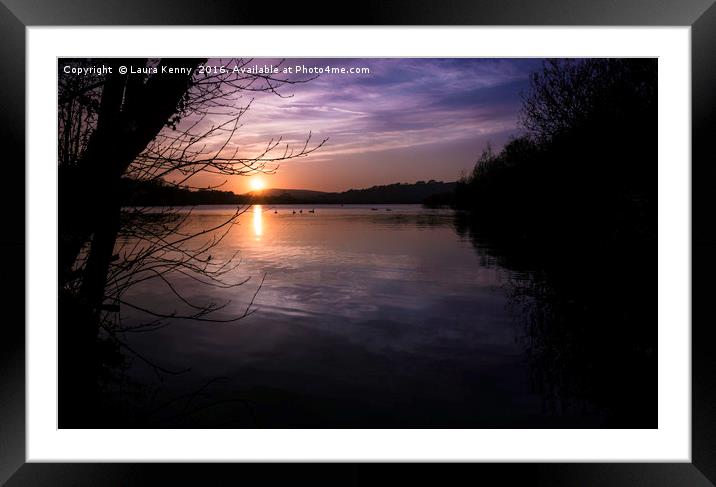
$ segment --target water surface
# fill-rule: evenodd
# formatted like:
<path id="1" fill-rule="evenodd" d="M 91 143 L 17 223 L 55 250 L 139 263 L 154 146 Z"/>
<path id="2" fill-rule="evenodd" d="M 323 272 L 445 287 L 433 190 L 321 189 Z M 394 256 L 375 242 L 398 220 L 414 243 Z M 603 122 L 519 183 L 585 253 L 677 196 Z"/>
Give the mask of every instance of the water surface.
<path id="1" fill-rule="evenodd" d="M 174 282 L 182 295 L 202 303 L 231 301 L 217 316 L 225 319 L 243 314 L 249 306 L 253 313 L 234 323 L 205 323 L 169 319 L 169 325 L 156 331 L 124 335 L 131 348 L 164 369 L 187 372 L 176 374 L 157 373 L 153 368 L 127 352 L 126 384 L 112 393 L 127 406 L 129 422 L 160 427 L 519 427 L 602 426 L 611 413 L 588 397 L 569 397 L 566 391 L 545 390 L 544 381 L 535 380 L 535 363 L 525 322 L 531 298 L 515 299 L 515 283 L 530 277 L 517 270 L 501 267 L 499 260 L 489 258 L 490 248 L 456 230 L 456 214 L 451 210 L 428 210 L 416 205 L 334 206 L 252 206 L 212 252 L 212 260 L 225 259 L 239 251 L 240 264 L 229 277 L 247 282 L 229 290 L 204 286 L 186 277 Z M 170 290 L 154 282 L 134 286 L 125 299 L 169 313 L 184 310 Z M 214 226 L 235 211 L 228 207 L 200 207 L 193 210 L 187 225 L 197 230 Z M 124 323 L 148 321 L 141 313 L 122 308 Z"/>

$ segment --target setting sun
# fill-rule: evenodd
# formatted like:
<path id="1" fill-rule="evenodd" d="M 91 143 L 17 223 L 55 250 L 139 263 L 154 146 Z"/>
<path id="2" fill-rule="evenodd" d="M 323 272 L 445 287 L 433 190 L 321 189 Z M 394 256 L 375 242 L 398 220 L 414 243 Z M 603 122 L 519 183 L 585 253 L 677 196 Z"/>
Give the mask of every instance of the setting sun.
<path id="1" fill-rule="evenodd" d="M 258 191 L 263 190 L 265 186 L 264 181 L 258 178 L 253 178 L 250 182 L 251 189 L 254 191 Z"/>

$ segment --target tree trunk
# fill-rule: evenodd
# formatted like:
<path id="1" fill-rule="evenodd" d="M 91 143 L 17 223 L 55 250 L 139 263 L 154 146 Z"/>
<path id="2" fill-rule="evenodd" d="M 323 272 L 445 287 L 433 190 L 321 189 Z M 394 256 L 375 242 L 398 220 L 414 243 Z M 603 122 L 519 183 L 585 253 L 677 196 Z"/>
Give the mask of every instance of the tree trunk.
<path id="1" fill-rule="evenodd" d="M 104 218 L 95 224 L 95 229 L 91 242 L 91 249 L 85 267 L 80 294 L 82 300 L 93 312 L 97 313 L 105 298 L 106 279 L 109 269 L 120 224 L 121 203 L 116 190 L 115 194 L 109 197 L 107 202 L 102 205 Z"/>
<path id="2" fill-rule="evenodd" d="M 119 75 L 118 66 L 146 65 L 147 61 L 114 59 L 106 62 L 114 68 L 104 84 L 96 126 L 77 168 L 60 169 L 60 189 L 62 193 L 59 215 L 61 233 L 59 240 L 60 307 L 59 334 L 60 343 L 59 370 L 60 389 L 59 406 L 66 427 L 90 423 L 107 412 L 98 407 L 99 396 L 98 374 L 106 358 L 98 342 L 99 316 L 106 293 L 107 278 L 119 229 L 122 203 L 120 191 L 121 178 L 134 160 L 159 133 L 176 110 L 190 83 L 190 76 L 178 74 L 159 74 L 146 78 L 140 75 Z M 89 241 L 90 245 L 82 277 L 79 296 L 67 291 L 64 286 L 73 276 L 71 271 L 83 247 Z M 168 59 L 159 64 L 175 67 L 195 67 L 200 60 Z"/>

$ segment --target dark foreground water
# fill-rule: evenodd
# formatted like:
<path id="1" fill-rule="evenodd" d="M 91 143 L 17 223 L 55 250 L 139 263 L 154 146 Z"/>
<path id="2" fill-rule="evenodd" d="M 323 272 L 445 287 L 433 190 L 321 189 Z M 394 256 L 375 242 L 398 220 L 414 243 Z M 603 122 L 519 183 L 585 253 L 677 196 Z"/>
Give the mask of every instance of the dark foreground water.
<path id="1" fill-rule="evenodd" d="M 559 286 L 528 265 L 508 265 L 504 250 L 468 230 L 452 210 L 428 210 L 413 205 L 316 207 L 254 206 L 210 254 L 217 262 L 239 251 L 240 265 L 229 275 L 230 280 L 249 279 L 243 286 L 226 289 L 204 286 L 188 278 L 174 280 L 177 291 L 198 303 L 232 301 L 215 317 L 226 318 L 243 314 L 255 293 L 254 313 L 234 323 L 208 323 L 169 319 L 168 326 L 154 331 L 124 334 L 127 345 L 153 364 L 177 374 L 161 372 L 125 350 L 124 373 L 106 387 L 105 400 L 115 404 L 125 425 L 157 427 L 480 427 L 656 427 L 655 353 L 650 340 L 630 337 L 627 350 L 612 326 L 593 323 L 590 308 L 561 293 Z M 167 287 L 156 280 L 134 286 L 125 299 L 170 314 L 186 308 Z M 211 227 L 232 213 L 229 207 L 195 208 L 188 225 L 195 230 Z M 122 307 L 125 326 L 152 320 L 141 313 Z M 600 339 L 594 339 L 592 328 L 600 326 Z"/>

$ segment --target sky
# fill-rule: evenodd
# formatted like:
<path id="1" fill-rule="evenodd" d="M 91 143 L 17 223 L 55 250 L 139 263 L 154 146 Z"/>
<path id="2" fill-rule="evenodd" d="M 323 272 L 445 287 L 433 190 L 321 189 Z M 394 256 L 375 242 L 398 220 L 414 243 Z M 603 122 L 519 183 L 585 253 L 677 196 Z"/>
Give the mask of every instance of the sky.
<path id="1" fill-rule="evenodd" d="M 487 143 L 497 150 L 512 136 L 519 133 L 518 121 L 522 94 L 529 88 L 529 74 L 541 66 L 540 59 L 287 59 L 281 66 L 368 68 L 370 73 L 321 74 L 308 82 L 283 86 L 279 91 L 282 96 L 269 93 L 245 94 L 239 102 L 245 104 L 253 98 L 250 108 L 242 117 L 242 126 L 234 139 L 243 157 L 260 153 L 270 140 L 280 137 L 294 147 L 301 147 L 310 131 L 313 143 L 329 138 L 325 145 L 307 157 L 281 163 L 275 174 L 256 177 L 231 176 L 221 189 L 242 193 L 249 191 L 258 183 L 267 188 L 308 189 L 326 191 L 340 191 L 398 182 L 412 183 L 421 180 L 455 181 L 463 171 L 470 171 Z M 194 181 L 194 185 L 205 186 L 227 178 L 201 174 Z M 247 67 L 270 65 L 276 66 L 280 60 L 254 59 Z"/>

